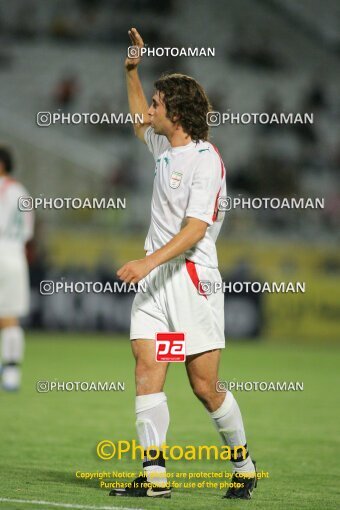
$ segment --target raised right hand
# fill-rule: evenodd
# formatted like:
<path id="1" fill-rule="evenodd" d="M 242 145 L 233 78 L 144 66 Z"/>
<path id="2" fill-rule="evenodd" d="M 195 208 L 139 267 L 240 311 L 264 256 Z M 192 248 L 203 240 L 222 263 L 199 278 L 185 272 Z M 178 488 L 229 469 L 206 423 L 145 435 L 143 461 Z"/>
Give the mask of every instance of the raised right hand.
<path id="1" fill-rule="evenodd" d="M 125 67 L 128 71 L 136 68 L 140 64 L 141 60 L 141 56 L 139 56 L 140 48 L 144 48 L 144 43 L 142 38 L 136 28 L 131 28 L 128 32 L 130 37 L 133 48 L 130 45 L 129 49 L 130 57 L 129 54 L 125 61 Z M 133 57 L 136 53 L 136 58 L 130 58 Z"/>

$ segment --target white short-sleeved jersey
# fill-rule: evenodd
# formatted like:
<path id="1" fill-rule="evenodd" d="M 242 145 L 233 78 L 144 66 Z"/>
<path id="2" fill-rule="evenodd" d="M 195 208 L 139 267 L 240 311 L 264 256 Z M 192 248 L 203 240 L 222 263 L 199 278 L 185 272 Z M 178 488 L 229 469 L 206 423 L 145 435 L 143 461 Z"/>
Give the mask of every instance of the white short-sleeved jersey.
<path id="1" fill-rule="evenodd" d="M 25 316 L 28 312 L 29 308 L 29 284 L 28 267 L 24 249 L 26 242 L 33 236 L 33 226 L 34 220 L 32 211 L 21 211 L 19 207 L 19 197 L 29 197 L 27 190 L 19 183 L 8 176 L 0 178 L 0 318 L 17 317 Z"/>
<path id="2" fill-rule="evenodd" d="M 7 176 L 4 176 L 0 178 L 0 251 L 3 253 L 9 253 L 13 255 L 24 252 L 25 243 L 33 236 L 34 218 L 32 211 L 21 211 L 19 208 L 19 197 L 29 197 L 27 190 L 17 181 Z"/>
<path id="3" fill-rule="evenodd" d="M 185 257 L 191 261 L 207 267 L 216 268 L 218 264 L 215 244 L 224 218 L 224 213 L 218 210 L 218 200 L 220 196 L 226 196 L 226 185 L 224 164 L 217 149 L 209 142 L 204 141 L 192 142 L 182 147 L 172 147 L 166 137 L 155 134 L 154 129 L 150 126 L 145 132 L 145 141 L 156 162 L 155 174 L 151 207 L 151 224 L 146 239 L 144 249 L 150 254 L 163 246 L 179 233 L 186 217 L 192 217 L 200 219 L 209 225 L 203 238 L 191 249 L 185 253 Z"/>

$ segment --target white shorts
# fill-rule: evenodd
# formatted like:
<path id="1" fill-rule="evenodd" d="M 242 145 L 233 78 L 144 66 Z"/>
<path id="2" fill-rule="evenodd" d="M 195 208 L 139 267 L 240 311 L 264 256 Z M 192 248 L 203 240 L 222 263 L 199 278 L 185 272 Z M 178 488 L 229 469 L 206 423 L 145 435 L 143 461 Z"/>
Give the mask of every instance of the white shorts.
<path id="1" fill-rule="evenodd" d="M 221 276 L 218 269 L 214 269 L 199 265 L 180 257 L 155 268 L 149 275 L 141 281 L 140 288 L 145 281 L 146 291 L 140 290 L 136 295 L 132 306 L 130 339 L 155 339 L 157 332 L 180 332 L 185 333 L 186 354 L 190 355 L 225 347 L 224 326 L 224 296 L 222 291 L 200 294 L 206 286 L 199 285 L 199 281 L 210 282 L 221 282 Z"/>
<path id="2" fill-rule="evenodd" d="M 29 308 L 29 282 L 27 261 L 24 254 L 17 254 L 10 256 L 7 254 L 2 254 L 0 257 L 0 318 L 12 317 L 17 318 L 27 315 Z"/>

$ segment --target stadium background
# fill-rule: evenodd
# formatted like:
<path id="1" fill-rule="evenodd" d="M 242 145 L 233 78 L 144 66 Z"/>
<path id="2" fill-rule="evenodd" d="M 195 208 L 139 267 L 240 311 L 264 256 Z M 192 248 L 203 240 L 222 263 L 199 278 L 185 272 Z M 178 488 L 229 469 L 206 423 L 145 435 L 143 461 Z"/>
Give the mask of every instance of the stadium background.
<path id="1" fill-rule="evenodd" d="M 339 300 L 340 260 L 339 256 L 340 78 L 339 4 L 333 0 L 233 0 L 225 1 L 85 0 L 0 0 L 1 49 L 0 54 L 0 138 L 14 149 L 18 177 L 34 197 L 126 197 L 127 208 L 119 211 L 59 210 L 37 211 L 36 234 L 28 249 L 32 286 L 31 315 L 24 323 L 29 330 L 23 388 L 16 401 L 2 394 L 6 412 L 1 434 L 6 444 L 4 451 L 12 478 L 5 477 L 5 497 L 23 489 L 27 498 L 71 500 L 77 494 L 75 501 L 98 503 L 94 483 L 84 495 L 82 487 L 67 485 L 72 469 L 106 469 L 93 458 L 94 444 L 105 436 L 118 437 L 123 427 L 134 438 L 133 413 L 133 378 L 127 333 L 132 295 L 110 296 L 105 299 L 88 295 L 39 296 L 40 280 L 105 280 L 114 278 L 115 271 L 123 262 L 143 256 L 143 244 L 149 221 L 154 162 L 145 147 L 133 137 L 131 125 L 108 126 L 74 125 L 36 126 L 37 111 L 90 112 L 128 112 L 123 65 L 129 43 L 127 29 L 136 25 L 148 46 L 215 47 L 215 58 L 145 58 L 141 66 L 141 76 L 147 97 L 151 98 L 153 81 L 164 71 L 178 71 L 192 75 L 205 87 L 215 110 L 238 112 L 314 112 L 313 126 L 222 125 L 211 129 L 211 136 L 227 165 L 229 194 L 246 197 L 324 197 L 325 209 L 240 210 L 228 212 L 218 243 L 220 270 L 226 280 L 306 281 L 306 293 L 229 296 L 226 302 L 226 321 L 232 368 L 225 352 L 222 367 L 223 378 L 303 380 L 308 388 L 303 395 L 240 395 L 252 439 L 258 446 L 265 469 L 276 469 L 274 484 L 257 508 L 275 508 L 279 475 L 282 492 L 292 483 L 300 508 L 321 508 L 320 492 L 313 485 L 313 475 L 307 475 L 308 497 L 296 484 L 293 461 L 273 462 L 272 451 L 278 456 L 295 442 L 307 440 L 310 449 L 302 469 L 320 473 L 332 450 L 327 438 L 335 439 L 336 408 L 332 407 L 331 388 L 338 383 L 334 364 L 339 355 Z M 122 395 L 35 394 L 34 381 L 38 379 L 124 378 L 129 389 Z M 180 366 L 173 367 L 168 390 L 175 415 L 193 403 Z M 190 428 L 204 418 L 203 410 L 195 410 L 185 425 L 173 429 L 173 442 L 179 429 L 190 443 Z M 318 413 L 327 412 L 322 427 L 323 443 L 319 445 Z M 55 466 L 37 441 L 37 435 L 46 440 Z M 292 441 L 283 416 L 300 431 Z M 185 390 L 179 399 L 173 385 L 174 375 Z M 197 442 L 208 440 L 203 425 L 198 430 Z M 24 460 L 17 442 L 26 440 Z M 193 494 L 195 509 L 204 504 Z M 174 508 L 182 508 L 179 500 L 173 499 Z M 89 405 L 94 413 L 85 413 Z"/>

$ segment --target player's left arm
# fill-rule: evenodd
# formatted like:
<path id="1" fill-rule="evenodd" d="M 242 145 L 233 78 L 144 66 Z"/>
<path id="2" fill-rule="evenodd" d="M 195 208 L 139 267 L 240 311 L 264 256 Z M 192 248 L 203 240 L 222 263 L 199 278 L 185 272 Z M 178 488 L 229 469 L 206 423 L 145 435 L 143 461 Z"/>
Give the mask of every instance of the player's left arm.
<path id="1" fill-rule="evenodd" d="M 19 210 L 17 209 L 22 217 L 22 229 L 20 233 L 22 240 L 26 243 L 33 238 L 34 230 L 34 225 L 35 219 L 33 210 Z M 12 199 L 14 207 L 18 208 L 18 202 L 22 196 L 23 197 L 31 198 L 31 197 L 27 190 L 21 184 L 17 184 L 17 186 L 13 190 L 13 194 Z"/>
<path id="2" fill-rule="evenodd" d="M 142 259 L 132 261 L 125 264 L 117 271 L 117 276 L 126 283 L 137 283 L 158 266 L 165 263 L 190 249 L 198 243 L 205 235 L 208 224 L 202 220 L 192 217 L 187 217 L 184 225 L 180 232 L 173 237 L 167 244 L 150 255 Z"/>

